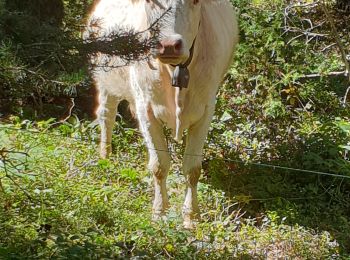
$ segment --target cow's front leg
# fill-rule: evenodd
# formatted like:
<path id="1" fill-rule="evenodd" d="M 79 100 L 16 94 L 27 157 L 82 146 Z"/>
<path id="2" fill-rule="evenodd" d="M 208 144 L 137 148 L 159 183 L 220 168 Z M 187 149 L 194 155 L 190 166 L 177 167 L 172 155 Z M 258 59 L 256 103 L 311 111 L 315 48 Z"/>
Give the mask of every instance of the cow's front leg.
<path id="1" fill-rule="evenodd" d="M 111 145 L 113 128 L 117 112 L 117 107 L 120 100 L 115 96 L 108 94 L 106 90 L 100 89 L 98 98 L 99 104 L 97 111 L 97 115 L 101 130 L 100 147 L 100 156 L 103 158 L 107 158 L 111 152 L 112 148 Z"/>
<path id="2" fill-rule="evenodd" d="M 197 186 L 198 182 L 201 172 L 201 167 L 203 156 L 202 157 L 204 143 L 206 138 L 214 110 L 214 106 L 212 107 L 206 107 L 205 113 L 201 119 L 189 128 L 186 141 L 186 145 L 184 157 L 183 168 L 184 173 L 186 180 L 186 188 L 185 199 L 183 209 L 184 227 L 190 229 L 194 227 L 195 221 L 200 218 L 200 213 L 198 204 L 197 193 Z"/>
<path id="3" fill-rule="evenodd" d="M 148 169 L 152 173 L 154 181 L 154 188 L 153 219 L 157 220 L 163 215 L 164 215 L 169 206 L 167 191 L 166 186 L 166 181 L 168 173 L 170 166 L 170 156 L 169 154 L 166 140 L 161 123 L 154 117 L 153 112 L 150 106 L 146 107 L 139 106 L 138 111 L 138 116 L 141 130 L 145 140 L 148 151 L 149 156 Z"/>

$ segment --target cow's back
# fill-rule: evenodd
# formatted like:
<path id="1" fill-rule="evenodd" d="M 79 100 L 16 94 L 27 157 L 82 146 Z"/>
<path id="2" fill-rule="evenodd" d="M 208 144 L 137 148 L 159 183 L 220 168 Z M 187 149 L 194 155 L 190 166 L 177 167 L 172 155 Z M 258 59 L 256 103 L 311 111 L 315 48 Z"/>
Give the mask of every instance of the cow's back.
<path id="1" fill-rule="evenodd" d="M 146 17 L 144 12 L 144 8 L 140 5 L 140 1 L 116 0 L 99 0 L 95 5 L 89 16 L 87 23 L 87 29 L 84 33 L 83 37 L 87 40 L 91 37 L 95 38 L 108 36 L 119 31 L 139 31 L 147 28 Z M 134 101 L 134 96 L 130 87 L 130 67 L 125 65 L 125 61 L 117 57 L 110 57 L 100 53 L 98 53 L 91 58 L 94 69 L 92 71 L 93 78 L 98 89 L 109 92 L 110 94 L 129 101 L 133 108 Z"/>
<path id="2" fill-rule="evenodd" d="M 164 123 L 175 132 L 179 140 L 183 131 L 199 120 L 204 114 L 206 106 L 215 104 L 215 95 L 220 82 L 230 63 L 234 46 L 238 39 L 237 30 L 237 23 L 231 3 L 227 0 L 203 0 L 201 20 L 194 50 L 194 57 L 189 67 L 191 78 L 189 88 L 178 92 L 171 86 L 169 69 L 164 69 L 170 65 L 162 65 L 155 60 L 151 61 L 152 65 L 142 62 L 116 69 L 98 68 L 93 71 L 93 76 L 98 88 L 103 89 L 120 98 L 128 100 L 132 105 L 136 103 L 142 91 L 150 103 L 156 118 Z M 135 0 L 101 0 L 94 8 L 88 22 L 98 21 L 98 27 L 94 28 L 90 26 L 89 30 L 96 30 L 96 35 L 103 36 L 121 28 L 139 31 L 147 29 L 146 15 L 141 1 Z M 110 65 L 122 65 L 124 62 L 115 57 L 110 61 Z M 105 55 L 98 55 L 96 62 L 103 66 Z M 180 109 L 176 103 L 176 99 L 183 101 Z M 139 92 L 137 84 L 142 88 L 150 87 Z M 154 87 L 160 80 L 160 87 Z M 176 123 L 181 121 L 181 126 Z"/>
<path id="3" fill-rule="evenodd" d="M 107 35 L 112 32 L 121 29 L 127 29 L 142 30 L 147 27 L 146 19 L 144 11 L 139 1 L 119 0 L 101 0 L 97 2 L 89 16 L 88 23 L 89 30 L 93 30 L 98 36 L 102 36 Z M 97 25 L 95 29 L 93 25 L 96 20 Z"/>

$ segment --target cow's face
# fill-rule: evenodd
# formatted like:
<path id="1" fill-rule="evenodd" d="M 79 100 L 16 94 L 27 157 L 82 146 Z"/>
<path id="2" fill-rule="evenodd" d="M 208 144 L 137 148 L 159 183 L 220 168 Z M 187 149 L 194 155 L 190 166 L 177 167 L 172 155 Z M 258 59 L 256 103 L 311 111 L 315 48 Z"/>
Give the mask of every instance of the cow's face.
<path id="1" fill-rule="evenodd" d="M 155 51 L 156 57 L 163 63 L 176 65 L 186 62 L 190 55 L 190 50 L 195 40 L 198 33 L 201 15 L 200 16 L 201 2 L 206 0 L 144 0 L 149 26 L 158 20 L 161 16 L 162 18 L 158 21 L 159 33 L 158 45 Z"/>

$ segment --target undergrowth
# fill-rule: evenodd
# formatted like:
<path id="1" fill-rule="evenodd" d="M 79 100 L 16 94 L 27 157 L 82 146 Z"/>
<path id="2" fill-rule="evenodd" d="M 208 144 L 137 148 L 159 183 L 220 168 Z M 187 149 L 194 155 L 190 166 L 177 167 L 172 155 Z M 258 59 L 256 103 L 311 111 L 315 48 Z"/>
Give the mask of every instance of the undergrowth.
<path id="1" fill-rule="evenodd" d="M 101 160 L 96 152 L 99 133 L 95 123 L 81 122 L 75 115 L 62 124 L 54 120 L 40 120 L 18 106 L 20 118 L 15 116 L 0 124 L 0 259 L 251 259 L 350 259 L 350 168 L 349 163 L 350 139 L 349 98 L 345 95 L 348 83 L 342 72 L 345 68 L 319 1 L 289 1 L 231 0 L 238 9 L 240 28 L 240 41 L 233 64 L 218 94 L 217 109 L 205 148 L 202 176 L 198 187 L 202 221 L 191 231 L 182 229 L 180 212 L 184 197 L 184 179 L 179 169 L 182 147 L 178 145 L 171 146 L 176 155 L 172 156 L 174 164 L 168 182 L 171 207 L 164 221 L 151 223 L 152 178 L 145 170 L 146 152 L 139 132 L 120 121 L 116 124 L 113 139 L 113 155 L 110 160 Z M 349 54 L 349 13 L 338 11 L 332 1 L 326 1 L 346 51 Z M 6 64 L 21 64 L 21 59 L 4 55 Z M 6 55 L 11 46 L 4 41 L 1 49 Z M 314 172 L 321 172 L 340 175 L 336 177 L 322 175 Z M 314 171 L 308 173 L 274 166 Z"/>
<path id="2" fill-rule="evenodd" d="M 132 129 L 117 127 L 114 142 L 116 154 L 109 160 L 101 160 L 96 153 L 96 140 L 97 132 L 94 124 L 76 122 L 62 124 L 53 129 L 48 128 L 54 121 L 34 123 L 27 121 L 1 125 L 0 132 L 2 146 L 0 217 L 0 258 L 11 259 L 108 259 L 112 258 L 165 259 L 173 258 L 180 259 L 199 258 L 197 259 L 262 258 L 330 258 L 339 256 L 340 246 L 329 228 L 323 227 L 319 229 L 288 222 L 290 216 L 280 210 L 256 211 L 254 216 L 247 211 L 246 204 L 254 203 L 240 194 L 233 196 L 223 190 L 217 188 L 204 176 L 199 185 L 199 198 L 202 211 L 202 221 L 194 231 L 183 230 L 180 213 L 183 200 L 184 178 L 174 167 L 168 181 L 169 192 L 171 205 L 165 221 L 151 222 L 152 178 L 145 171 L 145 151 L 139 133 Z M 128 148 L 124 147 L 127 140 Z M 119 136 L 120 131 L 125 133 Z"/>

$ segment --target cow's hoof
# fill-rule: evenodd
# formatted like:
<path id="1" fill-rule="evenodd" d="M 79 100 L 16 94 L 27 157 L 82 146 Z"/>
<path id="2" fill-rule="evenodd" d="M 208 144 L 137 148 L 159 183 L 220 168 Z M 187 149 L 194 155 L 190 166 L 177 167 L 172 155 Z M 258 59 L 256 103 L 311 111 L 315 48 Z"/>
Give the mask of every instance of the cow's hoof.
<path id="1" fill-rule="evenodd" d="M 101 159 L 108 159 L 110 154 L 110 151 L 104 150 L 100 150 L 100 155 Z"/>
<path id="2" fill-rule="evenodd" d="M 199 213 L 191 214 L 185 214 L 187 213 L 183 214 L 183 218 L 184 220 L 183 224 L 185 229 L 194 229 L 198 223 L 200 219 L 200 217 Z"/>
<path id="3" fill-rule="evenodd" d="M 166 213 L 164 212 L 153 212 L 152 217 L 152 221 L 157 222 L 162 221 L 166 221 L 167 219 Z"/>
<path id="4" fill-rule="evenodd" d="M 184 220 L 184 221 L 183 225 L 185 229 L 187 229 L 191 230 L 195 229 L 197 222 L 193 220 Z"/>

